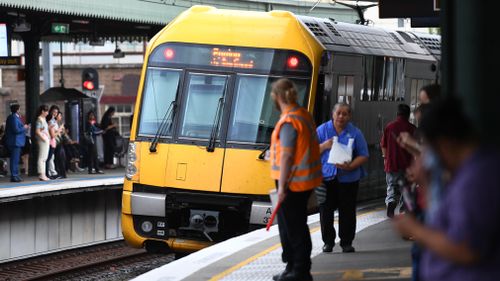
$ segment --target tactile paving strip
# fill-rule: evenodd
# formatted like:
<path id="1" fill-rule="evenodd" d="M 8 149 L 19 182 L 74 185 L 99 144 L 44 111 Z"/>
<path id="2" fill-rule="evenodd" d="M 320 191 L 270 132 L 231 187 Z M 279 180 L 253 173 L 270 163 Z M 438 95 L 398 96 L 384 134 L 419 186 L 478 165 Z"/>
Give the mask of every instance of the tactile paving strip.
<path id="1" fill-rule="evenodd" d="M 285 265 L 281 260 L 282 249 L 280 247 L 232 272 L 220 280 L 229 281 L 251 281 L 270 280 L 270 277 L 284 270 Z M 387 219 L 385 211 L 376 211 L 365 214 L 358 215 L 356 232 L 359 232 L 364 229 Z M 312 230 L 311 238 L 313 246 L 311 256 L 314 257 L 322 252 L 323 243 L 321 237 L 321 233 L 318 227 Z M 335 227 L 338 231 L 338 225 L 335 221 Z M 336 242 L 340 242 L 338 236 Z M 310 219 L 315 219 L 310 217 Z"/>

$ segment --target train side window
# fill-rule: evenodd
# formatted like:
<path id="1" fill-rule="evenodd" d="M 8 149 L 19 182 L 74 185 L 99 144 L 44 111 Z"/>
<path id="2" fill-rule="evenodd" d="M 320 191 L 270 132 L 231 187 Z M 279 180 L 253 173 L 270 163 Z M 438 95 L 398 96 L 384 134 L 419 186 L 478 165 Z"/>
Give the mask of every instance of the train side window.
<path id="1" fill-rule="evenodd" d="M 403 59 L 396 59 L 395 80 L 395 97 L 396 101 L 404 101 L 405 99 L 405 75 L 406 61 Z"/>
<path id="2" fill-rule="evenodd" d="M 373 60 L 374 62 L 373 57 L 370 57 L 366 56 L 363 61 L 364 65 L 364 69 L 363 88 L 361 89 L 360 96 L 360 100 L 363 101 L 368 101 L 372 100 L 373 86 L 372 88 L 373 76 L 373 64 L 374 66 Z"/>
<path id="3" fill-rule="evenodd" d="M 338 102 L 342 103 L 352 104 L 354 92 L 354 76 L 347 76 L 339 75 L 338 78 L 338 88 L 337 90 Z"/>
<path id="4" fill-rule="evenodd" d="M 363 101 L 392 101 L 396 100 L 400 101 L 404 100 L 404 77 L 405 63 L 404 59 L 400 59 L 389 57 L 365 57 L 364 64 L 365 71 L 364 80 L 364 84 L 361 93 L 360 99 Z"/>

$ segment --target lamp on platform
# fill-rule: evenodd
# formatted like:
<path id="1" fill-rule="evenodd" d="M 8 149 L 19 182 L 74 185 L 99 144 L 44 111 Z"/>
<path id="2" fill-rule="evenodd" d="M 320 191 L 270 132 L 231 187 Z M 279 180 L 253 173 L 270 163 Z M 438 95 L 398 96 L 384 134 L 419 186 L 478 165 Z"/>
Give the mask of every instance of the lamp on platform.
<path id="1" fill-rule="evenodd" d="M 122 50 L 118 48 L 118 43 L 119 42 L 115 41 L 116 42 L 116 46 L 115 50 L 113 54 L 113 58 L 123 58 L 125 55 L 125 53 L 121 51 Z"/>
<path id="2" fill-rule="evenodd" d="M 16 32 L 27 32 L 31 30 L 31 26 L 25 19 L 19 18 L 18 18 L 16 22 L 13 25 L 13 31 Z"/>

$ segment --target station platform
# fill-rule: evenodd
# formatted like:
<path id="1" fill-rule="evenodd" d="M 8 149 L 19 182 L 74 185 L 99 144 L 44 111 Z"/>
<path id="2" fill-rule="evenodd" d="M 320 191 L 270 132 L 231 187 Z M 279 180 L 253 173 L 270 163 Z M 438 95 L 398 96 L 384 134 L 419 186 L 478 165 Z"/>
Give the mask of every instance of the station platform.
<path id="1" fill-rule="evenodd" d="M 411 259 L 410 254 L 411 242 L 404 240 L 393 232 L 391 223 L 386 216 L 384 207 L 379 207 L 363 210 L 359 210 L 357 218 L 357 234 L 353 245 L 356 249 L 356 253 L 342 253 L 341 248 L 337 245 L 332 253 L 323 253 L 318 214 L 311 215 L 308 220 L 313 245 L 312 256 L 312 268 L 311 272 L 315 281 L 350 280 L 411 280 Z M 281 248 L 277 225 L 274 225 L 268 233 L 264 228 L 223 242 L 197 252 L 139 276 L 133 281 L 163 281 L 184 280 L 188 281 L 207 280 L 215 281 L 220 280 L 228 281 L 233 280 L 272 280 L 272 276 L 283 271 L 285 266 L 281 260 Z"/>
<path id="2" fill-rule="evenodd" d="M 69 173 L 67 178 L 47 181 L 41 181 L 36 177 L 23 177 L 23 181 L 18 183 L 11 182 L 9 177 L 0 178 L 0 203 L 30 199 L 34 197 L 59 195 L 60 194 L 68 194 L 76 192 L 81 192 L 87 190 L 91 190 L 98 187 L 122 188 L 125 173 L 123 167 L 111 170 L 105 170 L 105 174 L 72 173 Z"/>

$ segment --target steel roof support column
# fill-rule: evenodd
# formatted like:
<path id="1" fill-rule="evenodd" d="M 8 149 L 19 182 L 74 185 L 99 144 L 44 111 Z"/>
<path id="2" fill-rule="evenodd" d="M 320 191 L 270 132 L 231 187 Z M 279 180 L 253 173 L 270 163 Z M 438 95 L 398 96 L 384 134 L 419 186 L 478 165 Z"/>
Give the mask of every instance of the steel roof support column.
<path id="1" fill-rule="evenodd" d="M 40 67 L 39 62 L 40 50 L 39 46 L 40 40 L 40 34 L 32 31 L 22 35 L 23 39 L 25 51 L 25 89 L 26 111 L 26 122 L 30 122 L 31 126 L 32 145 L 30 150 L 29 161 L 29 175 L 33 176 L 37 175 L 37 167 L 36 163 L 37 159 L 38 151 L 36 144 L 35 132 L 37 112 L 40 102 L 39 96 L 40 94 Z"/>
<path id="2" fill-rule="evenodd" d="M 482 1 L 466 0 L 459 1 L 447 0 L 443 2 L 444 11 L 443 15 L 443 40 L 445 44 L 443 50 L 443 84 L 445 93 L 458 96 L 463 100 L 466 110 L 473 121 L 473 125 L 480 131 L 484 141 L 498 145 L 500 141 L 500 131 L 498 125 L 500 121 L 499 107 L 500 103 L 500 86 L 499 82 L 500 72 L 500 55 L 499 51 L 500 41 L 498 34 L 498 10 L 493 8 L 496 2 L 489 0 Z"/>

